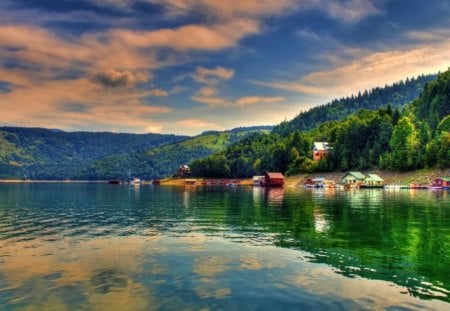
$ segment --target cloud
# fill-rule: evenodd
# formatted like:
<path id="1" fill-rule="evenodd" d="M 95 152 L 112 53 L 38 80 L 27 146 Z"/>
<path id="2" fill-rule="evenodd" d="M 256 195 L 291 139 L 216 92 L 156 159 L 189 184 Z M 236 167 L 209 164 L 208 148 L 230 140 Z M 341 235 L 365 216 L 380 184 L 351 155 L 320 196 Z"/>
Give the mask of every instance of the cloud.
<path id="1" fill-rule="evenodd" d="M 163 90 L 155 89 L 151 90 L 149 92 L 151 96 L 161 97 L 165 97 L 169 95 L 169 93 Z"/>
<path id="2" fill-rule="evenodd" d="M 164 128 L 160 125 L 156 125 L 155 124 L 151 125 L 148 125 L 144 130 L 144 132 L 149 133 L 161 133 L 163 129 Z"/>
<path id="3" fill-rule="evenodd" d="M 353 23 L 357 22 L 366 17 L 372 15 L 380 14 L 381 12 L 374 4 L 375 1 L 371 0 L 347 0 L 343 1 L 327 0 L 319 0 L 315 1 L 315 6 L 322 9 L 331 17 L 338 20 L 349 23 Z M 383 0 L 377 3 L 384 2 Z"/>
<path id="4" fill-rule="evenodd" d="M 285 97 L 270 97 L 252 96 L 248 96 L 246 97 L 242 97 L 237 100 L 236 103 L 238 106 L 242 106 L 253 105 L 259 103 L 277 103 L 285 101 Z"/>
<path id="5" fill-rule="evenodd" d="M 19 86 L 14 86 L 9 93 L 0 93 L 0 108 L 5 112 L 2 117 L 2 121 L 7 124 L 19 124 L 27 126 L 56 127 L 71 130 L 85 128 L 105 130 L 115 128 L 119 125 L 124 130 L 132 132 L 140 132 L 147 127 L 154 117 L 172 112 L 170 108 L 162 106 L 155 106 L 141 100 L 150 95 L 152 91 L 138 91 L 126 88 L 118 92 L 113 89 L 105 88 L 85 78 L 66 80 L 45 80 L 38 83 L 32 79 L 28 80 L 13 69 L 0 69 L 0 74 L 9 77 L 16 77 L 15 82 L 21 82 L 27 87 Z"/>
<path id="6" fill-rule="evenodd" d="M 92 81 L 101 85 L 104 87 L 110 88 L 125 87 L 129 87 L 149 81 L 148 80 L 148 75 L 138 72 L 134 72 L 126 70 L 108 69 L 96 74 L 92 77 Z"/>
<path id="7" fill-rule="evenodd" d="M 199 50 L 212 51 L 216 51 L 235 46 L 239 40 L 247 36 L 260 32 L 260 24 L 258 20 L 244 19 L 234 19 L 226 22 L 211 25 L 195 24 L 191 24 L 172 29 L 160 29 L 152 31 L 134 31 L 126 29 L 120 30 L 112 30 L 109 35 L 110 39 L 115 42 L 119 42 L 126 46 L 137 48 L 169 48 L 178 51 Z"/>
<path id="8" fill-rule="evenodd" d="M 231 103 L 229 100 L 222 98 L 217 95 L 217 89 L 213 87 L 204 87 L 199 90 L 192 98 L 193 100 L 207 105 L 211 107 L 225 106 L 229 106 Z"/>
<path id="9" fill-rule="evenodd" d="M 215 0 L 155 0 L 155 2 L 165 6 L 168 10 L 169 15 L 175 16 L 201 13 L 206 16 L 211 16 L 216 19 L 232 19 L 237 17 L 258 18 L 280 14 L 288 9 L 292 9 L 300 4 L 300 2 L 295 0 L 241 0 L 238 5 L 235 0 L 223 0 L 219 1 Z"/>
<path id="10" fill-rule="evenodd" d="M 450 29 L 448 28 L 435 28 L 433 29 L 417 31 L 411 31 L 406 34 L 407 37 L 414 40 L 414 41 L 425 42 L 433 43 L 440 42 L 448 40 L 449 37 L 450 39 Z"/>
<path id="11" fill-rule="evenodd" d="M 253 83 L 267 87 L 301 93 L 307 95 L 318 96 L 322 98 L 330 96 L 337 97 L 346 96 L 362 90 L 395 82 L 405 78 L 405 71 L 410 76 L 428 73 L 434 73 L 441 70 L 445 70 L 450 64 L 447 51 L 450 50 L 450 40 L 447 38 L 438 44 L 432 45 L 416 45 L 388 51 L 376 52 L 362 51 L 353 54 L 357 56 L 351 60 L 342 60 L 339 64 L 336 60 L 336 66 L 328 70 L 318 71 L 307 74 L 294 81 L 273 81 L 269 82 L 257 81 L 253 81 Z"/>
<path id="12" fill-rule="evenodd" d="M 285 101 L 285 97 L 273 97 L 253 96 L 249 96 L 241 97 L 235 100 L 220 97 L 218 94 L 217 89 L 213 87 L 203 87 L 191 98 L 196 101 L 207 105 L 210 107 L 216 107 L 214 108 L 223 107 L 241 107 L 253 105 L 258 104 L 262 104 L 279 103 Z"/>
<path id="13" fill-rule="evenodd" d="M 217 126 L 216 124 L 206 121 L 198 119 L 184 119 L 186 120 L 181 120 L 176 122 L 176 124 L 182 127 L 192 129 L 197 129 L 212 128 L 216 128 Z"/>
<path id="14" fill-rule="evenodd" d="M 231 69 L 227 69 L 223 67 L 217 67 L 214 69 L 210 69 L 203 67 L 198 67 L 196 71 L 192 76 L 196 81 L 210 85 L 214 85 L 218 83 L 220 79 L 221 80 L 227 80 L 233 77 L 234 73 L 235 72 Z"/>

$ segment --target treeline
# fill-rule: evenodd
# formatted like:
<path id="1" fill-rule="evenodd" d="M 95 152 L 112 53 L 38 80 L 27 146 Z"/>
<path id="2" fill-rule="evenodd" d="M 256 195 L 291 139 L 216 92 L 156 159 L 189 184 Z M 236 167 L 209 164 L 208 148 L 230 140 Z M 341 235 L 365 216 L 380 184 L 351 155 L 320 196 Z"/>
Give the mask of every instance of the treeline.
<path id="1" fill-rule="evenodd" d="M 222 152 L 217 153 L 207 158 L 191 162 L 191 169 L 196 176 L 213 177 L 249 177 L 256 174 L 262 174 L 266 171 L 279 171 L 289 174 L 304 172 L 378 168 L 402 171 L 428 167 L 450 168 L 450 70 L 438 75 L 437 80 L 427 83 L 421 95 L 401 110 L 387 103 L 387 107 L 376 110 L 363 109 L 338 121 L 325 121 L 312 130 L 304 131 L 296 129 L 287 131 L 274 130 L 270 135 L 259 134 L 248 138 Z M 327 158 L 317 162 L 311 160 L 313 141 L 328 141 L 332 147 Z M 295 128 L 296 118 L 290 128 Z"/>
<path id="2" fill-rule="evenodd" d="M 311 130 L 323 123 L 334 120 L 340 120 L 362 109 L 374 110 L 385 107 L 389 104 L 392 108 L 400 108 L 417 98 L 422 92 L 427 83 L 436 79 L 437 75 L 421 75 L 415 78 L 407 79 L 382 88 L 378 87 L 353 95 L 339 99 L 335 99 L 329 103 L 311 109 L 301 113 L 291 121 L 282 123 L 275 128 L 274 132 L 283 135 L 295 130 Z"/>

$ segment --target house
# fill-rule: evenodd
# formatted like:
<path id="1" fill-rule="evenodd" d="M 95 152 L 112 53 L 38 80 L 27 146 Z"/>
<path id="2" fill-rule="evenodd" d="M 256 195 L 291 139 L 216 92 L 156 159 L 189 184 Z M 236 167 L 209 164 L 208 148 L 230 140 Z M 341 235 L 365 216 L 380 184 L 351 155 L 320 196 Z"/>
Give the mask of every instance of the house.
<path id="1" fill-rule="evenodd" d="M 191 172 L 191 171 L 188 165 L 181 165 L 178 170 L 178 176 L 181 177 L 185 177 L 190 176 Z"/>
<path id="2" fill-rule="evenodd" d="M 328 152 L 331 148 L 329 147 L 328 142 L 314 142 L 313 147 L 313 159 L 314 161 L 318 161 L 326 157 L 328 153 Z"/>
<path id="3" fill-rule="evenodd" d="M 262 186 L 264 184 L 265 180 L 265 176 L 253 176 L 253 185 L 256 186 Z"/>
<path id="4" fill-rule="evenodd" d="M 264 180 L 264 186 L 277 187 L 282 187 L 284 184 L 284 177 L 282 173 L 276 172 L 266 172 Z"/>
<path id="5" fill-rule="evenodd" d="M 381 177 L 376 174 L 369 174 L 364 178 L 363 182 L 363 186 L 368 187 L 374 188 L 377 187 L 383 187 L 384 185 L 384 181 Z"/>
<path id="6" fill-rule="evenodd" d="M 445 189 L 450 189 L 450 177 L 447 177 L 443 178 L 438 178 L 434 179 L 432 187 L 435 187 Z"/>
<path id="7" fill-rule="evenodd" d="M 365 175 L 360 172 L 348 172 L 347 174 L 342 177 L 342 181 L 344 184 L 351 185 L 356 185 L 362 183 L 366 177 Z"/>

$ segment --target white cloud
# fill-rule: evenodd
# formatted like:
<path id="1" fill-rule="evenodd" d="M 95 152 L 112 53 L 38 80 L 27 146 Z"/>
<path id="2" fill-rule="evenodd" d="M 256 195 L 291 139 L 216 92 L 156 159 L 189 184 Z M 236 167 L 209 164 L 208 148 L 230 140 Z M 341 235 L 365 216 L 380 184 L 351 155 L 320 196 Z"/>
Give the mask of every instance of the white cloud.
<path id="1" fill-rule="evenodd" d="M 417 45 L 389 51 L 379 52 L 367 52 L 359 51 L 352 60 L 346 60 L 335 61 L 336 67 L 326 70 L 313 72 L 303 76 L 296 80 L 288 81 L 274 81 L 268 82 L 254 81 L 255 84 L 262 85 L 268 87 L 331 99 L 356 93 L 360 90 L 369 89 L 376 86 L 383 86 L 400 80 L 405 78 L 405 72 L 409 76 L 413 76 L 426 73 L 434 73 L 438 71 L 446 70 L 450 64 L 448 57 L 448 52 L 450 49 L 450 40 L 446 39 L 438 44 L 432 45 Z"/>
<path id="2" fill-rule="evenodd" d="M 238 106 L 243 106 L 252 105 L 260 103 L 279 103 L 285 101 L 285 97 L 271 97 L 251 96 L 245 96 L 247 97 L 242 97 L 235 101 Z"/>
<path id="3" fill-rule="evenodd" d="M 186 119 L 182 120 L 176 121 L 176 124 L 184 128 L 193 129 L 203 129 L 208 128 L 213 129 L 217 127 L 217 125 L 211 122 L 199 119 Z"/>
<path id="4" fill-rule="evenodd" d="M 196 71 L 192 76 L 196 81 L 206 84 L 210 85 L 214 85 L 218 83 L 220 79 L 221 80 L 227 80 L 233 77 L 234 73 L 233 69 L 229 69 L 222 67 L 217 67 L 213 69 L 209 69 L 204 67 L 198 67 Z"/>

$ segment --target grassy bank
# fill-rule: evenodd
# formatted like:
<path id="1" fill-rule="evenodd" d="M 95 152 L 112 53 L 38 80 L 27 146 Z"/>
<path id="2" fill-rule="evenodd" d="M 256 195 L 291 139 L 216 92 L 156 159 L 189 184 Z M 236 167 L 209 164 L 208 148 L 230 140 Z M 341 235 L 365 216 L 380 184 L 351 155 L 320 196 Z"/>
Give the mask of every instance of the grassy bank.
<path id="1" fill-rule="evenodd" d="M 160 180 L 160 185 L 167 186 L 185 186 L 185 179 L 183 178 L 168 178 Z M 220 181 L 225 179 L 217 179 L 209 178 L 208 179 L 202 178 L 189 178 L 191 179 L 195 179 L 197 185 L 202 185 L 202 183 L 207 181 L 211 181 L 215 184 L 219 184 L 219 180 Z M 240 185 L 243 186 L 251 186 L 252 184 L 252 179 L 226 179 L 227 180 L 238 180 Z"/>

